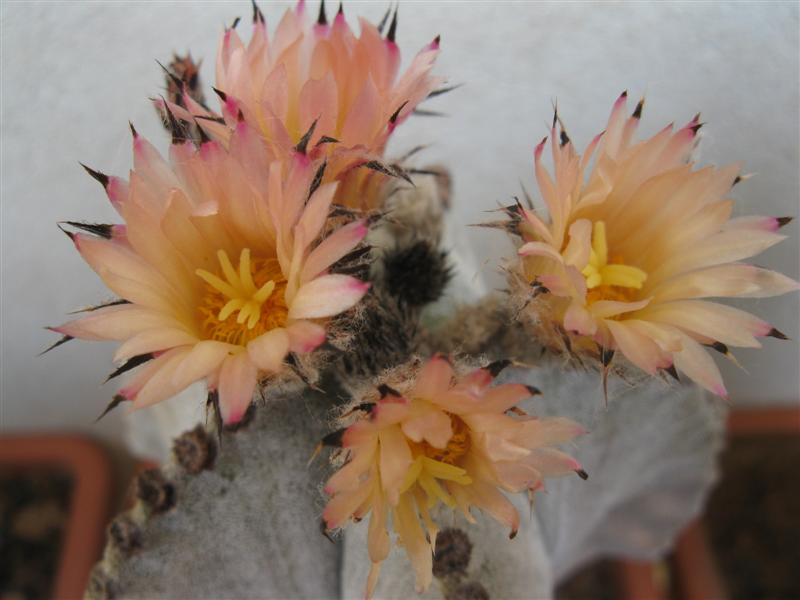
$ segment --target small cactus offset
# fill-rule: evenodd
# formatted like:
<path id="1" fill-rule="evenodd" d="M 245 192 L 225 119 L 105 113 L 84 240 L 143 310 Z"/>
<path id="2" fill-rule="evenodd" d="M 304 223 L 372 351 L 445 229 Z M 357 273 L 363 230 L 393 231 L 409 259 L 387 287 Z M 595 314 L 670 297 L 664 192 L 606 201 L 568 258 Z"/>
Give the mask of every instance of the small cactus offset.
<path id="1" fill-rule="evenodd" d="M 356 35 L 340 5 L 334 15 L 322 1 L 314 12 L 301 0 L 272 27 L 254 1 L 250 39 L 240 36 L 237 20 L 221 34 L 213 87 L 200 81 L 200 61 L 177 54 L 162 67 L 167 92 L 152 101 L 171 140 L 166 158 L 132 126 L 133 165 L 129 181 L 86 166 L 119 214 L 119 223 L 62 222 L 59 226 L 115 297 L 51 329 L 60 335 L 50 349 L 75 339 L 119 341 L 110 378 L 123 381 L 101 416 L 121 405 L 146 410 L 201 382 L 207 417 L 171 441 L 171 459 L 134 479 L 135 506 L 110 522 L 106 552 L 89 579 L 87 598 L 281 597 L 436 597 L 453 600 L 549 596 L 559 577 L 602 552 L 653 557 L 666 551 L 675 532 L 695 514 L 714 477 L 725 409 L 697 393 L 701 387 L 725 399 L 728 395 L 710 349 L 735 362 L 731 348 L 759 346 L 758 338 L 787 336 L 762 319 L 708 298 L 768 297 L 799 289 L 796 281 L 744 261 L 778 242 L 789 217 L 732 217 L 731 188 L 745 178 L 739 166 L 699 168 L 692 159 L 702 124 L 699 115 L 677 131 L 670 126 L 647 139 L 636 138 L 645 101 L 628 108 L 626 92 L 616 99 L 605 130 L 580 153 L 556 110 L 548 136 L 533 148 L 537 195 L 510 200 L 482 224 L 516 245 L 500 267 L 507 285 L 471 304 L 454 290 L 473 276 L 458 269 L 459 247 L 444 236 L 448 209 L 457 202 L 447 168 L 420 163 L 424 145 L 395 156 L 386 148 L 394 131 L 415 115 L 436 114 L 425 104 L 454 89 L 435 69 L 442 42 L 436 35 L 409 61 L 400 61 L 398 6 L 376 24 L 363 19 Z"/>

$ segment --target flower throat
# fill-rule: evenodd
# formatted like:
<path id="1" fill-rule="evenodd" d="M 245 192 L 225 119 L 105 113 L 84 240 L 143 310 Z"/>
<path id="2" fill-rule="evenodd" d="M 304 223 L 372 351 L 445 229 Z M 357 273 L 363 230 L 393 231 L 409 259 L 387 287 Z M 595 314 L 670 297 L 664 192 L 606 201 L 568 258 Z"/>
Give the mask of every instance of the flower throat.
<path id="1" fill-rule="evenodd" d="M 623 264 L 618 260 L 609 263 L 608 248 L 604 221 L 598 221 L 593 224 L 592 242 L 589 263 L 583 268 L 582 273 L 586 280 L 587 291 L 587 302 L 591 303 L 602 300 L 623 301 L 631 301 L 635 295 L 636 291 L 641 289 L 647 277 L 647 273 L 639 268 Z"/>
<path id="2" fill-rule="evenodd" d="M 251 258 L 250 249 L 246 248 L 241 251 L 237 270 L 224 250 L 218 250 L 217 255 L 221 270 L 221 277 L 203 269 L 194 271 L 205 283 L 202 301 L 198 309 L 204 334 L 210 339 L 238 345 L 243 345 L 272 329 L 285 325 L 288 313 L 284 298 L 286 282 L 277 260 L 273 258 L 265 259 Z"/>

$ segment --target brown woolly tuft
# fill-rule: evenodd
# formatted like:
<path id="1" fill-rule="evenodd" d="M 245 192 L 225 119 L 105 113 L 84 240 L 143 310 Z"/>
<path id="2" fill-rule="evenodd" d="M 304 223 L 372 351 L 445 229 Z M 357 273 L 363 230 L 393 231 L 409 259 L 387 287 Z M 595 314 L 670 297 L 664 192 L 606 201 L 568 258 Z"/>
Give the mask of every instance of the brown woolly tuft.
<path id="1" fill-rule="evenodd" d="M 126 514 L 122 514 L 114 519 L 109 525 L 107 531 L 107 537 L 111 544 L 119 550 L 122 554 L 127 555 L 142 547 L 142 533 L 140 528 L 132 518 Z"/>
<path id="2" fill-rule="evenodd" d="M 433 576 L 441 578 L 451 575 L 465 573 L 470 561 L 472 549 L 472 544 L 467 534 L 460 529 L 452 528 L 446 528 L 436 535 L 436 551 L 433 561 Z"/>
<path id="3" fill-rule="evenodd" d="M 153 513 L 162 513 L 172 508 L 175 504 L 175 495 L 174 486 L 170 482 L 166 480 L 160 469 L 148 469 L 140 473 L 135 482 L 136 497 Z"/>
<path id="4" fill-rule="evenodd" d="M 457 586 L 445 596 L 447 600 L 490 600 L 490 595 L 484 586 L 480 583 L 476 581 L 463 582 Z"/>
<path id="5" fill-rule="evenodd" d="M 197 425 L 194 429 L 185 432 L 175 439 L 173 443 L 173 454 L 178 464 L 189 474 L 197 474 L 206 469 L 212 469 L 216 455 L 216 446 L 213 440 L 202 425 Z"/>

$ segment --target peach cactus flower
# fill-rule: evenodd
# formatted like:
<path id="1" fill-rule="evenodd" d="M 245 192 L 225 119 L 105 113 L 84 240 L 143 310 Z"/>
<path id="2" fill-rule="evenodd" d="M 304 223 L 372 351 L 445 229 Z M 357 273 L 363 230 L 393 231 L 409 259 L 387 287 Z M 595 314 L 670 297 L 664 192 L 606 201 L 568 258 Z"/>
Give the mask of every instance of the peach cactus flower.
<path id="1" fill-rule="evenodd" d="M 259 379 L 281 372 L 288 353 L 309 353 L 326 339 L 325 319 L 355 306 L 369 285 L 349 276 L 327 273 L 329 267 L 356 247 L 368 231 L 363 221 L 350 222 L 321 239 L 337 183 L 312 186 L 314 171 L 307 157 L 297 152 L 289 162 L 268 161 L 257 132 L 242 120 L 234 129 L 227 150 L 217 141 L 207 141 L 198 148 L 187 142 L 170 146 L 170 164 L 143 138 L 134 132 L 134 165 L 129 182 L 89 170 L 100 181 L 126 224 L 112 227 L 70 223 L 85 232 L 69 234 L 80 254 L 120 299 L 52 329 L 70 338 L 122 341 L 114 357 L 124 370 L 142 365 L 114 400 L 129 400 L 138 409 L 171 397 L 195 381 L 206 379 L 209 389 L 218 391 L 222 415 L 227 424 L 239 420 L 250 403 Z"/>
<path id="2" fill-rule="evenodd" d="M 541 163 L 546 138 L 535 148 L 535 172 L 540 192 L 549 212 L 549 222 L 520 205 L 511 211 L 523 242 L 519 249 L 525 281 L 550 293 L 538 296 L 528 310 L 570 333 L 577 348 L 598 345 L 606 362 L 616 349 L 635 365 L 652 375 L 662 368 L 676 376 L 675 368 L 712 392 L 724 397 L 727 393 L 716 364 L 703 346 L 711 347 L 730 357 L 727 346 L 759 347 L 758 336 L 785 337 L 768 323 L 739 309 L 706 300 L 715 297 L 767 297 L 798 289 L 798 284 L 781 274 L 740 262 L 785 239 L 775 231 L 789 220 L 770 217 L 731 217 L 734 202 L 727 195 L 740 178 L 740 165 L 696 168 L 690 157 L 701 125 L 698 116 L 676 132 L 671 125 L 645 141 L 633 141 L 644 103 L 640 102 L 630 117 L 625 115 L 626 93 L 615 102 L 605 133 L 596 136 L 581 157 L 562 129 L 559 140 L 554 119 L 551 140 L 554 174 L 550 175 Z"/>
<path id="3" fill-rule="evenodd" d="M 412 563 L 418 590 L 425 590 L 432 581 L 432 559 L 438 530 L 430 514 L 439 503 L 460 511 L 469 522 L 474 522 L 471 507 L 482 509 L 508 528 L 513 538 L 519 526 L 519 514 L 501 491 L 513 493 L 541 489 L 544 477 L 576 472 L 586 477 L 577 461 L 553 447 L 585 432 L 582 427 L 565 418 L 540 419 L 527 415 L 514 405 L 538 391 L 518 383 L 491 387 L 496 364 L 457 378 L 449 361 L 442 357 L 434 357 L 421 369 L 413 385 L 403 394 L 382 385 L 380 398 L 365 415 L 343 431 L 341 442 L 348 460 L 329 480 L 324 491 L 332 496 L 322 516 L 329 530 L 342 527 L 351 519 L 361 519 L 369 513 L 368 549 L 372 564 L 367 586 L 367 597 L 374 591 L 381 564 L 390 551 L 389 526 L 396 532 Z"/>
<path id="4" fill-rule="evenodd" d="M 346 21 L 341 7 L 332 22 L 328 22 L 323 1 L 317 20 L 307 18 L 304 1 L 300 1 L 295 9 L 286 11 L 272 36 L 268 35 L 265 18 L 254 4 L 253 33 L 246 45 L 233 27 L 225 30 L 218 49 L 215 89 L 222 100 L 222 115 L 214 113 L 192 100 L 188 93 L 183 96 L 183 106 L 171 105 L 174 114 L 185 120 L 194 119 L 212 137 L 225 143 L 241 115 L 260 132 L 271 154 L 283 158 L 299 144 L 307 148 L 312 160 L 327 161 L 325 181 L 342 180 L 336 202 L 360 208 L 375 207 L 378 186 L 387 177 L 381 170 L 393 171 L 381 162 L 389 136 L 443 80 L 430 74 L 440 47 L 438 38 L 421 50 L 403 74 L 399 76 L 400 53 L 395 40 L 397 12 L 385 36 L 370 22 L 360 18 L 361 35 L 356 38 Z M 356 169 L 365 163 L 378 170 Z"/>

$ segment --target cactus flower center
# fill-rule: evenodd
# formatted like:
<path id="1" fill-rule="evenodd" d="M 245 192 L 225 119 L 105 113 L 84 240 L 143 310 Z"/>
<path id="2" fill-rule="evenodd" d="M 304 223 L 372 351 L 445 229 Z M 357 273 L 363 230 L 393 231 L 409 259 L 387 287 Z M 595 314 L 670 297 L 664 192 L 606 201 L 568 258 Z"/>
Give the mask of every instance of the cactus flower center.
<path id="1" fill-rule="evenodd" d="M 630 301 L 636 290 L 641 289 L 648 274 L 640 268 L 624 264 L 620 259 L 609 263 L 609 254 L 604 221 L 598 221 L 593 224 L 592 243 L 589 261 L 582 271 L 589 292 L 587 296 L 589 303 L 600 300 Z"/>
<path id="2" fill-rule="evenodd" d="M 288 313 L 283 293 L 287 284 L 276 259 L 251 258 L 250 250 L 246 248 L 241 251 L 237 270 L 224 250 L 218 250 L 217 255 L 221 271 L 219 276 L 200 268 L 194 272 L 205 282 L 203 299 L 199 308 L 204 333 L 211 339 L 244 346 L 251 340 L 274 328 L 283 326 L 286 322 Z"/>
<path id="3" fill-rule="evenodd" d="M 454 465 L 457 459 L 467 453 L 470 447 L 470 441 L 468 429 L 465 423 L 457 417 L 451 414 L 450 416 L 452 431 L 452 436 L 444 449 L 436 448 L 423 441 L 423 450 L 426 456 L 434 460 L 450 465 Z"/>

